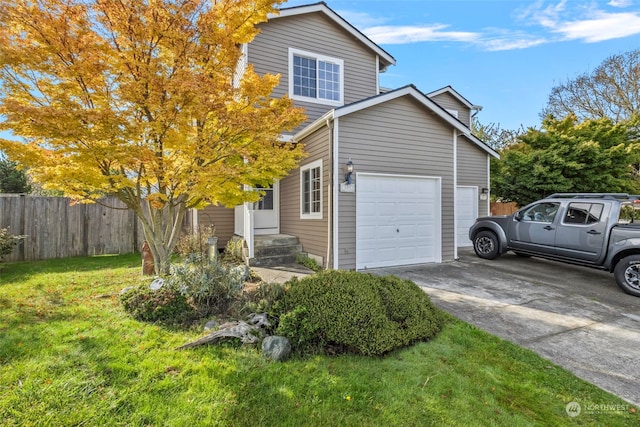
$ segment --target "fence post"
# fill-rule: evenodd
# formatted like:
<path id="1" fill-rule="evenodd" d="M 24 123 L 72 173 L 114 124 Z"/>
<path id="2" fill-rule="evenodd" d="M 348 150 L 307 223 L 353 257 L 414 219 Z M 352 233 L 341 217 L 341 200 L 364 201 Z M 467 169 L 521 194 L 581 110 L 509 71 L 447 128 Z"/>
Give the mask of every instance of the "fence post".
<path id="1" fill-rule="evenodd" d="M 20 229 L 18 235 L 25 235 L 26 227 L 26 199 L 25 194 L 20 194 L 19 198 L 19 202 L 21 214 Z M 19 243 L 19 249 L 18 253 L 19 261 L 25 261 L 26 254 L 25 247 L 25 238 Z"/>

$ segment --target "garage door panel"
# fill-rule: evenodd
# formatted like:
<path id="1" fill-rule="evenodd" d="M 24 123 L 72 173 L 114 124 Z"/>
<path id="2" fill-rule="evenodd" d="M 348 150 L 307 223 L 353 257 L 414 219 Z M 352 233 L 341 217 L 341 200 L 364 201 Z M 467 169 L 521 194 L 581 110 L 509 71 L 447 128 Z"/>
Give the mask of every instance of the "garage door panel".
<path id="1" fill-rule="evenodd" d="M 458 187 L 457 191 L 456 210 L 456 231 L 457 243 L 459 247 L 472 246 L 472 242 L 468 239 L 468 230 L 474 222 L 478 215 L 478 205 L 477 201 L 478 195 L 478 191 L 476 187 Z"/>
<path id="2" fill-rule="evenodd" d="M 385 203 L 381 202 L 376 205 L 374 205 L 371 207 L 379 211 L 374 215 L 378 216 L 379 214 L 394 216 L 397 211 L 397 204 L 395 203 Z"/>
<path id="3" fill-rule="evenodd" d="M 380 238 L 393 238 L 395 237 L 397 233 L 396 228 L 395 226 L 379 226 L 378 229 L 377 237 Z"/>
<path id="4" fill-rule="evenodd" d="M 412 264 L 437 261 L 436 247 L 440 246 L 438 230 L 439 208 L 439 180 L 434 178 L 416 177 L 399 177 L 380 175 L 361 175 L 357 177 L 358 185 L 356 195 L 356 269 Z"/>

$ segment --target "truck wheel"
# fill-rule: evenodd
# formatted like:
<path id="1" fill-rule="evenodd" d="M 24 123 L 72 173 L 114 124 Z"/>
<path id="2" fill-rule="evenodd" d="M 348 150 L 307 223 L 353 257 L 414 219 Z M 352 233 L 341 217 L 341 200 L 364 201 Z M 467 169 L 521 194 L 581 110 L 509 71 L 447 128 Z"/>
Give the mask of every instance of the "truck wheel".
<path id="1" fill-rule="evenodd" d="M 628 294 L 640 297 L 640 255 L 630 255 L 620 260 L 614 270 L 614 275 L 616 282 L 620 288 Z"/>
<path id="2" fill-rule="evenodd" d="M 497 237 L 494 232 L 488 231 L 481 231 L 474 236 L 473 242 L 474 250 L 477 256 L 484 259 L 492 259 L 496 258 L 499 254 L 499 245 Z"/>

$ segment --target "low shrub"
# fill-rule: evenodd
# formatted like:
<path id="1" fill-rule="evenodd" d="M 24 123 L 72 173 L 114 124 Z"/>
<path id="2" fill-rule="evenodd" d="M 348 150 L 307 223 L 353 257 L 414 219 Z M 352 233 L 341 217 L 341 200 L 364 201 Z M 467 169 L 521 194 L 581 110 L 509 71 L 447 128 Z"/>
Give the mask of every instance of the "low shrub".
<path id="1" fill-rule="evenodd" d="M 193 257 L 197 257 L 200 259 L 205 259 L 208 255 L 208 239 L 215 236 L 215 226 L 199 226 L 195 233 L 191 232 L 182 235 L 176 245 L 175 250 L 176 253 L 185 258 L 190 256 Z"/>
<path id="2" fill-rule="evenodd" d="M 368 355 L 381 355 L 416 342 L 426 340 L 436 335 L 440 331 L 445 317 L 431 302 L 429 298 L 415 283 L 392 276 L 382 277 L 350 271 L 339 271 L 331 270 L 300 279 L 295 278 L 288 282 L 283 298 L 276 304 L 272 305 L 271 315 L 278 319 L 277 333 L 290 339 L 296 352 L 303 354 L 316 353 L 319 349 Z"/>
<path id="3" fill-rule="evenodd" d="M 243 293 L 241 300 L 239 302 L 240 307 L 239 312 L 244 315 L 247 315 L 251 313 L 270 313 L 274 311 L 274 306 L 280 304 L 285 292 L 285 285 L 278 283 L 273 283 L 263 282 Z"/>
<path id="4" fill-rule="evenodd" d="M 183 293 L 198 311 L 199 316 L 206 316 L 210 314 L 224 313 L 241 291 L 244 283 L 246 272 L 244 265 L 236 266 L 228 266 L 214 260 L 201 260 L 197 258 L 190 258 L 179 264 L 173 266 L 171 275 L 164 280 L 173 288 L 178 289 Z"/>
<path id="5" fill-rule="evenodd" d="M 223 262 L 231 264 L 240 264 L 244 262 L 242 257 L 243 247 L 243 241 L 239 239 L 232 239 L 227 242 L 223 254 Z"/>
<path id="6" fill-rule="evenodd" d="M 165 284 L 157 290 L 153 290 L 147 285 L 143 285 L 129 290 L 125 292 L 120 296 L 120 300 L 125 310 L 134 318 L 141 321 L 165 323 L 166 324 L 178 324 L 187 322 L 193 318 L 195 311 L 193 306 L 188 302 L 187 297 L 176 288 Z"/>
<path id="7" fill-rule="evenodd" d="M 0 262 L 4 256 L 11 254 L 15 246 L 23 240 L 27 236 L 17 235 L 13 235 L 9 234 L 9 227 L 5 228 L 0 228 Z"/>
<path id="8" fill-rule="evenodd" d="M 296 258 L 296 262 L 299 264 L 304 266 L 315 272 L 318 272 L 322 270 L 322 268 L 315 259 L 312 258 L 305 254 L 298 254 Z"/>

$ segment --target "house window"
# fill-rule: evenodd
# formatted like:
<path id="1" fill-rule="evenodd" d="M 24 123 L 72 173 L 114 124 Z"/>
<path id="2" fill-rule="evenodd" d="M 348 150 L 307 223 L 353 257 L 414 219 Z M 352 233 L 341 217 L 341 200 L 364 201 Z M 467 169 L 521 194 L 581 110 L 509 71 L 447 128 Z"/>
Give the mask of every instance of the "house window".
<path id="1" fill-rule="evenodd" d="M 338 59 L 301 51 L 289 49 L 289 92 L 293 99 L 336 105 L 342 105 L 343 95 L 343 61 Z"/>
<path id="2" fill-rule="evenodd" d="M 306 219 L 318 219 L 322 218 L 322 159 L 306 165 L 301 166 L 301 218 Z"/>

